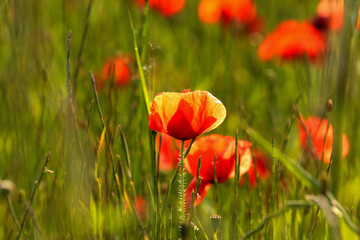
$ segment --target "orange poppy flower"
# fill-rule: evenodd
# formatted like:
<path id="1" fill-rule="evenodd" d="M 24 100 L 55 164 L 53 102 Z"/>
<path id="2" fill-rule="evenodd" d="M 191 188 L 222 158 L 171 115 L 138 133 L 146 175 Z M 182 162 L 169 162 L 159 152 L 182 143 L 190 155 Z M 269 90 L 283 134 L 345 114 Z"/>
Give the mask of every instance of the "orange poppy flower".
<path id="1" fill-rule="evenodd" d="M 184 8 L 185 4 L 185 0 L 149 0 L 149 4 L 150 8 L 155 10 L 162 14 L 162 15 L 166 17 L 170 17 L 178 13 Z M 144 6 L 145 4 L 145 0 L 136 0 L 137 2 L 140 6 Z"/>
<path id="2" fill-rule="evenodd" d="M 198 10 L 198 15 L 201 21 L 208 23 L 215 23 L 221 20 L 223 24 L 228 24 L 231 22 L 235 22 L 239 24 L 243 24 L 246 25 L 251 23 L 256 20 L 256 7 L 254 3 L 250 0 L 202 0 L 199 5 Z"/>
<path id="3" fill-rule="evenodd" d="M 215 23 L 221 20 L 222 22 L 227 23 L 231 21 L 235 21 L 239 23 L 247 23 L 255 20 L 256 16 L 256 7 L 254 3 L 250 0 L 202 0 L 199 5 L 198 10 L 199 19 L 206 23 Z"/>
<path id="4" fill-rule="evenodd" d="M 159 169 L 165 171 L 172 170 L 170 169 L 176 168 L 177 165 L 179 161 L 179 154 L 180 154 L 178 145 L 174 138 L 170 137 L 169 135 L 163 134 L 162 133 L 161 148 L 160 146 L 159 159 Z M 160 136 L 158 135 L 156 139 L 157 150 L 158 148 Z"/>
<path id="5" fill-rule="evenodd" d="M 328 123 L 328 120 L 319 118 L 317 117 L 311 116 L 305 121 L 303 121 L 305 125 L 307 131 L 311 138 L 313 147 L 316 154 L 319 160 L 324 160 L 322 161 L 329 164 L 332 152 L 333 134 L 333 125 Z M 298 120 L 300 130 L 299 133 L 300 142 L 304 149 L 308 151 L 306 135 L 305 131 L 300 122 Z M 347 136 L 343 133 L 342 144 L 342 157 L 344 157 L 348 154 L 349 150 L 349 142 Z"/>
<path id="6" fill-rule="evenodd" d="M 309 22 L 300 22 L 293 20 L 289 20 L 283 22 L 275 29 L 273 33 L 269 34 L 261 44 L 258 50 L 258 54 L 261 59 L 266 61 L 276 57 L 278 57 L 284 60 L 297 58 L 302 57 L 306 55 L 313 60 L 318 58 L 322 56 L 326 47 L 326 36 L 317 29 Z"/>
<path id="7" fill-rule="evenodd" d="M 328 19 L 330 29 L 334 30 L 338 30 L 342 28 L 343 23 L 344 7 L 344 0 L 321 0 L 318 5 L 317 10 L 317 15 L 326 19 Z"/>
<path id="8" fill-rule="evenodd" d="M 317 16 L 328 20 L 329 24 L 329 28 L 336 31 L 337 30 L 341 29 L 343 25 L 344 15 L 344 0 L 321 0 L 318 5 L 317 10 Z M 357 25 L 356 28 L 359 28 L 359 24 L 360 18 L 358 17 Z M 359 8 L 359 12 L 360 14 L 360 10 Z"/>
<path id="9" fill-rule="evenodd" d="M 129 56 L 121 57 L 122 56 L 117 56 L 106 61 L 106 62 L 101 73 L 101 76 L 98 76 L 99 81 L 97 81 L 97 86 L 100 90 L 101 89 L 105 86 L 106 80 L 110 79 L 115 82 L 117 87 L 125 85 L 131 80 L 131 72 L 130 67 L 129 67 L 132 61 L 131 60 Z"/>
<path id="10" fill-rule="evenodd" d="M 226 116 L 226 110 L 224 105 L 216 98 L 208 92 L 199 90 L 192 92 L 185 90 L 181 93 L 173 92 L 164 92 L 156 95 L 152 103 L 149 116 L 149 128 L 155 131 L 164 133 L 180 140 L 187 140 L 192 139 L 204 133 L 214 129 L 222 123 Z"/>
<path id="11" fill-rule="evenodd" d="M 146 219 L 146 215 L 148 207 L 148 203 L 147 202 L 144 198 L 140 196 L 136 196 L 135 203 L 136 210 L 141 220 L 144 221 Z"/>
<path id="12" fill-rule="evenodd" d="M 258 149 L 257 149 L 253 151 L 255 152 L 254 153 L 256 164 L 256 173 L 255 171 L 254 164 L 253 162 L 248 172 L 250 187 L 255 187 L 257 183 L 256 180 L 256 175 L 259 179 L 264 180 L 270 176 L 271 174 L 271 161 L 265 153 Z"/>
<path id="13" fill-rule="evenodd" d="M 188 155 L 184 161 L 184 166 L 189 173 L 194 176 L 194 178 L 188 187 L 185 194 L 185 198 L 189 199 L 192 191 L 195 187 L 197 171 L 197 167 L 200 156 L 201 158 L 201 162 L 200 175 L 202 179 L 198 194 L 203 198 L 209 188 L 211 183 L 214 183 L 215 179 L 214 174 L 214 156 L 216 159 L 216 178 L 219 183 L 225 182 L 230 177 L 235 177 L 235 138 L 228 136 L 224 136 L 216 134 L 212 134 L 198 139 L 194 142 Z M 241 162 L 239 170 L 241 175 L 245 174 L 250 168 L 252 164 L 251 143 L 247 141 L 239 140 L 238 143 L 238 154 L 240 154 L 240 160 Z M 196 199 L 195 205 L 200 203 L 202 199 Z"/>

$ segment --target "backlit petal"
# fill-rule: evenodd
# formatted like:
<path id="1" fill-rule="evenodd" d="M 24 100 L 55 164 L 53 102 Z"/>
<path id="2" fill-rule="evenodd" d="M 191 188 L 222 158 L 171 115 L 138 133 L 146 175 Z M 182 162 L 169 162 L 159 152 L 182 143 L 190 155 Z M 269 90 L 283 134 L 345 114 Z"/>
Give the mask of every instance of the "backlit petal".
<path id="1" fill-rule="evenodd" d="M 192 139 L 204 133 L 212 130 L 222 123 L 226 115 L 226 109 L 222 103 L 208 92 L 204 91 L 195 91 L 193 92 L 176 93 L 172 92 L 160 93 L 154 99 L 150 110 L 149 121 L 149 125 L 150 129 L 170 135 L 177 139 L 184 140 Z"/>

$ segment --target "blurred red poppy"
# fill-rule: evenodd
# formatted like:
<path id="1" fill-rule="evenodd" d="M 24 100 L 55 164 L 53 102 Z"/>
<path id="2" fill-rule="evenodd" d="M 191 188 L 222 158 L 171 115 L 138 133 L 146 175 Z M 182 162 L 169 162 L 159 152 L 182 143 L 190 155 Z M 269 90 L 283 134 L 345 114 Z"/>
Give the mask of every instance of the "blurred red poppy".
<path id="1" fill-rule="evenodd" d="M 184 8 L 185 4 L 185 0 L 149 0 L 149 4 L 150 8 L 155 10 L 162 14 L 162 15 L 166 17 L 170 17 L 178 13 Z M 136 0 L 139 5 L 141 6 L 145 6 L 145 0 Z"/>
<path id="2" fill-rule="evenodd" d="M 199 204 L 204 196 L 205 198 L 206 192 L 215 180 L 214 173 L 214 158 L 216 158 L 216 178 L 219 183 L 225 182 L 230 177 L 234 177 L 235 173 L 235 138 L 228 136 L 224 136 L 216 134 L 212 134 L 198 139 L 194 142 L 188 155 L 184 161 L 184 165 L 187 170 L 194 178 L 188 187 L 185 194 L 185 198 L 189 201 L 192 192 L 195 188 L 196 177 L 197 173 L 197 167 L 200 156 L 201 158 L 201 162 L 200 175 L 202 179 L 198 194 L 202 197 L 196 200 L 195 205 Z M 245 174 L 250 168 L 252 164 L 251 143 L 247 141 L 239 140 L 238 143 L 238 154 L 240 154 L 240 175 Z"/>
<path id="3" fill-rule="evenodd" d="M 118 56 L 107 60 L 103 67 L 103 69 L 101 73 L 101 76 L 98 74 L 99 75 L 96 80 L 99 80 L 95 83 L 97 84 L 97 88 L 102 89 L 105 85 L 107 80 L 110 79 L 111 81 L 115 81 L 117 87 L 125 85 L 131 80 L 131 73 L 130 66 L 132 63 L 131 57 L 127 56 L 124 57 Z"/>
<path id="4" fill-rule="evenodd" d="M 249 26 L 251 27 L 249 29 L 259 30 L 260 25 L 257 23 L 260 23 L 256 16 L 256 7 L 255 3 L 250 0 L 202 0 L 199 5 L 198 10 L 198 15 L 201 21 L 208 23 L 215 23 L 220 21 L 224 24 L 228 24 L 234 22 L 240 25 Z"/>
<path id="5" fill-rule="evenodd" d="M 271 161 L 265 153 L 258 149 L 254 149 L 254 161 L 251 166 L 248 172 L 250 186 L 255 187 L 257 183 L 256 180 L 256 176 L 259 178 L 257 179 L 264 180 L 271 176 Z M 255 169 L 254 164 L 256 164 L 256 172 Z"/>
<path id="6" fill-rule="evenodd" d="M 303 121 L 305 125 L 307 131 L 310 136 L 314 150 L 319 160 L 323 159 L 323 162 L 328 163 L 330 162 L 332 152 L 333 134 L 333 126 L 325 119 L 317 118 L 319 117 L 309 116 L 306 121 Z M 306 133 L 299 120 L 298 122 L 300 131 L 299 132 L 299 136 L 301 145 L 303 146 L 305 150 L 309 151 L 306 137 Z M 348 154 L 349 150 L 349 142 L 347 136 L 343 133 L 342 144 L 342 157 L 344 157 Z"/>
<path id="7" fill-rule="evenodd" d="M 176 168 L 177 165 L 179 161 L 180 154 L 178 145 L 175 140 L 175 139 L 168 135 L 164 134 L 162 134 L 161 144 L 159 156 L 159 169 L 165 171 L 172 170 L 170 169 Z M 156 139 L 157 150 L 159 148 L 158 147 L 160 136 L 158 135 Z"/>
<path id="8" fill-rule="evenodd" d="M 185 140 L 192 139 L 204 133 L 214 129 L 222 123 L 226 116 L 226 110 L 224 105 L 216 98 L 208 92 L 199 90 L 192 92 L 185 89 L 183 93 L 171 92 L 163 92 L 156 95 L 151 106 L 149 118 L 149 128 L 155 131 L 164 133 L 180 140 Z"/>
<path id="9" fill-rule="evenodd" d="M 317 17 L 320 17 L 328 20 L 328 27 L 332 30 L 337 30 L 341 29 L 343 25 L 344 13 L 344 0 L 321 0 L 318 5 L 317 10 Z M 358 18 L 357 27 L 358 29 L 359 25 L 360 18 Z M 360 14 L 360 10 L 359 8 L 359 12 Z"/>
<path id="10" fill-rule="evenodd" d="M 281 23 L 274 31 L 275 32 L 269 34 L 261 44 L 258 50 L 258 54 L 261 59 L 266 61 L 276 57 L 278 57 L 284 60 L 292 59 L 306 56 L 313 60 L 320 58 L 324 53 L 326 46 L 326 36 L 312 25 L 311 23 L 307 22 L 300 22 L 293 20 L 289 20 Z"/>
<path id="11" fill-rule="evenodd" d="M 144 221 L 146 219 L 146 215 L 148 208 L 148 204 L 146 200 L 142 197 L 140 196 L 136 196 L 135 203 L 136 210 L 141 220 Z"/>
<path id="12" fill-rule="evenodd" d="M 320 17 L 324 18 L 328 20 L 330 29 L 334 30 L 338 30 L 342 28 L 343 23 L 344 7 L 344 0 L 321 0 L 318 5 L 317 10 L 317 16 Z"/>

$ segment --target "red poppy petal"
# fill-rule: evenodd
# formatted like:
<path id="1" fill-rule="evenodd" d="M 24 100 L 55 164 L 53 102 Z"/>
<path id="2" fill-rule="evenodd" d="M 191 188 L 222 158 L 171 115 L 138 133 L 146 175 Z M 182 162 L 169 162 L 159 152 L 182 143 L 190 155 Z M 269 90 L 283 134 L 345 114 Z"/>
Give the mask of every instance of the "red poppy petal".
<path id="1" fill-rule="evenodd" d="M 176 136 L 177 139 L 191 139 L 197 136 L 197 135 L 194 131 L 192 125 L 191 127 L 191 122 L 193 118 L 194 112 L 192 108 L 189 103 L 182 99 L 181 99 L 179 103 L 178 107 L 175 113 L 169 122 L 167 126 L 167 130 L 168 134 L 172 136 Z"/>
<path id="2" fill-rule="evenodd" d="M 313 147 L 318 158 L 320 160 L 322 159 L 324 163 L 329 163 L 331 158 L 332 153 L 333 135 L 333 128 L 332 124 L 329 124 L 328 120 L 315 117 L 311 116 L 305 121 L 303 121 L 305 125 L 306 129 L 310 136 L 312 143 Z M 300 141 L 305 150 L 309 151 L 308 148 L 305 133 L 305 131 L 301 125 L 299 125 L 300 129 L 299 134 Z M 346 156 L 349 150 L 349 143 L 346 135 L 343 133 L 342 146 L 343 144 L 342 157 Z"/>
<path id="3" fill-rule="evenodd" d="M 160 93 L 153 100 L 149 116 L 149 125 L 150 129 L 168 134 L 177 139 L 184 140 L 192 139 L 205 132 L 210 131 L 220 125 L 226 117 L 226 110 L 224 105 L 217 99 L 208 92 L 204 91 L 194 91 L 196 92 L 174 93 Z"/>
<path id="4" fill-rule="evenodd" d="M 174 139 L 168 135 L 164 134 L 162 134 L 161 147 L 160 146 L 159 161 L 159 169 L 165 171 L 171 170 L 172 169 L 176 167 L 178 162 L 179 156 L 179 152 L 178 150 Z M 156 146 L 158 150 L 159 144 L 160 135 L 158 133 L 156 140 Z"/>
<path id="5" fill-rule="evenodd" d="M 162 2 L 161 0 L 161 5 L 160 10 L 163 15 L 168 17 L 174 15 L 178 13 L 184 8 L 185 4 L 185 0 L 163 0 Z"/>
<path id="6" fill-rule="evenodd" d="M 155 131 L 162 132 L 163 132 L 163 128 L 164 129 L 162 121 L 160 116 L 158 112 L 157 114 L 156 112 L 152 114 L 150 119 L 149 122 L 149 128 Z"/>
<path id="7" fill-rule="evenodd" d="M 306 22 L 299 22 L 292 20 L 282 22 L 274 31 L 274 32 L 268 35 L 260 46 L 258 50 L 258 54 L 261 59 L 266 61 L 272 59 L 270 58 L 279 57 L 282 59 L 288 59 L 301 58 L 305 55 L 312 59 L 320 58 L 324 52 L 326 45 L 326 40 L 325 36 L 310 23 Z"/>
<path id="8" fill-rule="evenodd" d="M 211 185 L 210 183 L 205 181 L 201 181 L 199 189 L 197 193 L 196 194 L 195 201 L 194 205 L 197 206 L 203 199 L 206 196 L 209 189 Z M 193 179 L 189 184 L 185 192 L 185 202 L 187 210 L 188 208 L 191 203 L 191 196 L 192 191 L 195 191 L 196 183 L 196 178 L 193 178 Z"/>
<path id="9" fill-rule="evenodd" d="M 202 0 L 199 5 L 198 10 L 198 15 L 201 21 L 205 22 L 206 23 L 215 23 L 219 21 L 221 16 L 221 1 L 217 0 Z"/>

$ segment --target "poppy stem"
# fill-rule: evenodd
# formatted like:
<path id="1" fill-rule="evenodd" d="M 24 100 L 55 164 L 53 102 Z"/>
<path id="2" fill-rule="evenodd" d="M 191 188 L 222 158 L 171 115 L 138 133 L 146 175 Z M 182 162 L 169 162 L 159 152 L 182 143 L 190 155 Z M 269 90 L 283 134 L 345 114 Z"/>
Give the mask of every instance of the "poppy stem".
<path id="1" fill-rule="evenodd" d="M 181 202 L 180 200 L 181 206 L 181 226 L 184 222 L 185 218 L 185 194 L 184 177 L 184 145 L 185 141 L 183 140 L 182 139 L 181 152 L 181 172 L 181 192 L 180 197 L 181 195 Z"/>
<path id="2" fill-rule="evenodd" d="M 161 212 L 161 216 L 163 216 L 165 211 L 165 209 L 168 205 L 167 204 L 170 194 L 172 187 L 174 184 L 177 178 L 177 176 L 181 167 L 181 162 L 182 164 L 181 158 L 171 178 L 168 186 L 166 190 L 164 198 L 162 202 Z M 185 153 L 184 154 L 183 158 L 185 158 L 190 151 L 192 145 L 196 138 L 195 138 L 193 139 L 192 139 Z M 183 151 L 184 145 L 182 149 L 180 152 L 183 153 Z"/>

